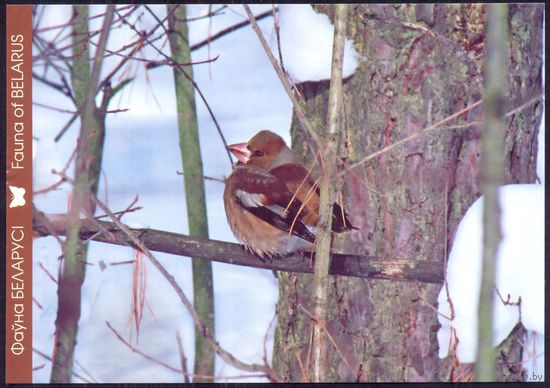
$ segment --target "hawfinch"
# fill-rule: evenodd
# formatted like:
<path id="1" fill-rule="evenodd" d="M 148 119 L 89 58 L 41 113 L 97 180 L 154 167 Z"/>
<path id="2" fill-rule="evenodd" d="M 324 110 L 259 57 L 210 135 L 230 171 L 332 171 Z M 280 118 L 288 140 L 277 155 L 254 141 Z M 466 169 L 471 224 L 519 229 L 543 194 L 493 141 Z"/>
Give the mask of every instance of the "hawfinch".
<path id="1" fill-rule="evenodd" d="M 311 248 L 315 240 L 314 230 L 319 218 L 319 190 L 307 169 L 297 162 L 294 154 L 281 137 L 270 131 L 262 130 L 247 143 L 234 144 L 227 148 L 239 159 L 227 181 L 224 192 L 224 203 L 228 222 L 235 236 L 250 250 L 263 257 L 270 257 L 289 254 L 294 251 Z M 334 203 L 332 226 L 333 231 L 340 232 L 354 228 L 339 205 Z"/>

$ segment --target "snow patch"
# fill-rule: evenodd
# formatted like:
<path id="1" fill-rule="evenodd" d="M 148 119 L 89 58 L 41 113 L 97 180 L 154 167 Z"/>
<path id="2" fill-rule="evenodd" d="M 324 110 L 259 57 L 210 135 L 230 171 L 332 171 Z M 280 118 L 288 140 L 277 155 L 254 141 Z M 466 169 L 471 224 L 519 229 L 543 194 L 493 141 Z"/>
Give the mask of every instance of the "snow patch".
<path id="1" fill-rule="evenodd" d="M 505 301 L 510 294 L 510 301 L 515 302 L 521 296 L 521 321 L 527 329 L 544 335 L 544 186 L 531 184 L 501 186 L 499 195 L 502 211 L 502 227 L 503 239 L 499 248 L 497 263 L 496 286 Z M 446 275 L 450 296 L 454 307 L 455 319 L 451 321 L 439 316 L 441 327 L 438 333 L 439 347 L 439 357 L 447 356 L 451 326 L 455 328 L 458 340 L 457 355 L 461 362 L 475 362 L 477 348 L 477 315 L 482 263 L 482 216 L 483 196 L 469 208 L 459 226 L 449 258 Z M 520 319 L 518 306 L 505 305 L 495 293 L 494 324 L 494 342 L 495 346 L 506 338 L 513 327 Z M 441 289 L 438 300 L 440 313 L 450 318 L 450 309 L 445 288 Z M 538 369 L 536 373 L 543 373 L 543 369 Z"/>
<path id="2" fill-rule="evenodd" d="M 281 48 L 284 67 L 295 82 L 316 81 L 330 79 L 334 27 L 327 15 L 315 12 L 310 4 L 291 4 L 287 5 L 279 5 L 279 19 Z M 355 49 L 351 40 L 346 39 L 344 51 L 343 70 L 344 79 L 354 74 L 358 66 L 358 62 L 361 57 Z M 273 54 L 278 58 L 277 42 L 274 35 L 271 41 Z"/>

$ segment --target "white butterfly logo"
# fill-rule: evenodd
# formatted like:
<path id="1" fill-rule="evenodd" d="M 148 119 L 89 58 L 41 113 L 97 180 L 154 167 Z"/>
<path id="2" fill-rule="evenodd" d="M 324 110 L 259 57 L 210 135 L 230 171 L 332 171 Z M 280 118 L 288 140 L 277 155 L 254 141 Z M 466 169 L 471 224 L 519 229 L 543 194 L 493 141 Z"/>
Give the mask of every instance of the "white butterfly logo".
<path id="1" fill-rule="evenodd" d="M 12 199 L 10 203 L 9 208 L 24 206 L 26 203 L 24 196 L 26 192 L 25 188 L 22 188 L 10 185 L 9 188 L 11 192 Z"/>

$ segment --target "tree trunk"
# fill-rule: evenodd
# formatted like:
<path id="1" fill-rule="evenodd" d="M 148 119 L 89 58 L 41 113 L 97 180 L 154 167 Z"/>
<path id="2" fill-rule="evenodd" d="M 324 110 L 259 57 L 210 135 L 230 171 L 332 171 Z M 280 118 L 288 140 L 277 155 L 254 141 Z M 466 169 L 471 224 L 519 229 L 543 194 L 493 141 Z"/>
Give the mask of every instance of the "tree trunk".
<path id="1" fill-rule="evenodd" d="M 506 128 L 504 113 L 506 109 L 507 91 L 508 33 L 508 4 L 488 4 L 486 8 L 486 21 L 484 75 L 484 127 L 481 143 L 482 150 L 481 171 L 482 176 L 481 191 L 484 197 L 483 206 L 483 237 L 481 283 L 479 294 L 478 315 L 478 341 L 475 371 L 476 381 L 495 381 L 496 375 L 495 361 L 496 353 L 493 344 L 494 333 L 493 328 L 494 315 L 493 311 L 496 299 L 495 290 L 497 257 L 502 238 L 501 208 L 498 191 L 503 182 L 504 168 L 504 136 Z"/>
<path id="2" fill-rule="evenodd" d="M 205 191 L 203 176 L 202 158 L 201 153 L 194 95 L 195 91 L 192 83 L 193 73 L 192 67 L 174 66 L 172 70 L 174 74 L 180 145 L 184 175 L 185 195 L 189 232 L 189 236 L 208 237 L 208 228 Z M 201 320 L 207 327 L 211 336 L 215 338 L 214 297 L 212 263 L 194 258 L 192 262 L 193 284 L 193 297 L 194 307 Z M 187 13 L 185 5 L 167 5 L 168 23 L 171 32 L 168 36 L 172 56 L 177 63 L 191 63 L 191 57 L 188 39 Z M 206 376 L 214 376 L 215 368 L 215 352 L 198 328 L 195 328 L 195 356 L 193 373 L 197 376 L 193 378 L 193 383 L 210 382 L 214 379 Z"/>
<path id="3" fill-rule="evenodd" d="M 91 200 L 91 196 L 96 196 L 99 184 L 105 135 L 105 112 L 98 109 L 94 101 L 97 91 L 104 52 L 114 13 L 114 6 L 107 7 L 104 25 L 92 67 L 89 56 L 89 5 L 73 5 L 73 31 L 72 35 L 74 59 L 72 63 L 71 76 L 72 85 L 81 122 L 80 134 L 77 146 L 72 197 L 69 213 L 70 220 L 67 230 L 67 238 L 63 245 L 63 264 L 58 286 L 58 309 L 55 323 L 56 327 L 51 376 L 51 383 L 67 383 L 71 382 L 78 327 L 81 311 L 81 290 L 85 277 L 88 247 L 88 243 L 79 240 L 80 226 L 79 218 L 82 212 L 90 217 L 94 215 L 95 203 Z M 104 108 L 108 106 L 108 98 L 106 98 Z"/>
<path id="4" fill-rule="evenodd" d="M 368 58 L 345 83 L 343 153 L 351 164 L 464 109 L 482 98 L 482 68 L 484 49 L 484 5 L 383 4 L 351 6 L 347 31 L 357 50 Z M 379 256 L 430 261 L 437 266 L 444 266 L 458 224 L 467 209 L 480 194 L 480 143 L 481 125 L 471 125 L 464 128 L 438 129 L 382 154 L 347 173 L 343 189 L 345 206 L 358 230 L 338 238 L 347 251 Z M 327 328 L 334 342 L 329 344 L 327 375 L 330 381 L 434 381 L 443 375 L 438 354 L 437 333 L 439 326 L 435 310 L 441 285 L 361 279 L 331 276 Z M 281 274 L 277 325 L 273 358 L 276 371 L 284 381 L 304 381 L 307 375 L 311 320 L 307 312 L 313 311 L 311 296 L 311 274 Z M 542 34 L 543 5 L 511 5 L 509 14 L 510 52 L 508 78 L 508 112 L 541 94 Z M 535 182 L 536 142 L 542 109 L 539 99 L 508 117 L 505 145 L 505 183 Z M 298 86 L 306 101 L 307 115 L 320 123 L 326 116 L 328 81 L 304 83 Z M 302 129 L 292 120 L 293 148 L 310 164 L 314 158 L 305 142 Z M 481 104 L 447 123 L 452 126 L 482 120 Z M 333 6 L 316 6 L 317 10 L 333 16 Z"/>

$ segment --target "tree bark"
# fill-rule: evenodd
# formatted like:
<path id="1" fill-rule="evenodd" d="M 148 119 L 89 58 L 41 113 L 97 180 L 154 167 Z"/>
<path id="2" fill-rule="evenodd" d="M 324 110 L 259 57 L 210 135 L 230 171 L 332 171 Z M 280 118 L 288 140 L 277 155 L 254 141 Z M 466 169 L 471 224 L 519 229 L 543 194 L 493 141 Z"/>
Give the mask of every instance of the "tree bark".
<path id="1" fill-rule="evenodd" d="M 357 50 L 368 58 L 344 84 L 344 147 L 350 164 L 461 110 L 482 98 L 485 6 L 479 4 L 405 5 L 386 4 L 382 5 L 356 5 L 350 9 L 347 31 Z M 459 222 L 467 209 L 480 194 L 480 143 L 481 125 L 469 125 L 463 128 L 437 130 L 380 155 L 347 173 L 343 189 L 345 206 L 359 230 L 343 237 L 342 245 L 352 251 L 371 255 L 408 258 L 440 265 L 446 261 Z M 439 378 L 442 364 L 438 357 L 437 333 L 439 325 L 436 313 L 439 285 L 330 277 L 329 308 L 326 325 L 334 341 L 325 367 L 329 381 L 433 381 Z M 311 274 L 281 274 L 277 324 L 273 360 L 276 372 L 286 381 L 304 381 L 306 374 L 310 339 L 311 317 L 305 312 L 314 310 L 311 297 Z M 510 110 L 541 94 L 542 34 L 543 5 L 511 5 L 509 14 L 510 50 L 508 78 L 509 99 L 506 105 Z M 536 140 L 542 112 L 540 99 L 508 117 L 505 144 L 505 183 L 535 182 Z M 305 99 L 308 117 L 319 118 L 326 117 L 328 82 L 305 82 L 298 87 Z M 299 124 L 292 120 L 293 147 L 308 165 L 314 160 Z M 481 120 L 481 107 L 475 107 L 452 121 L 452 126 Z M 333 15 L 333 6 L 316 6 L 317 10 Z"/>
<path id="2" fill-rule="evenodd" d="M 71 79 L 81 123 L 80 133 L 76 151 L 75 176 L 66 235 L 68 236 L 63 245 L 63 265 L 58 287 L 58 309 L 56 318 L 55 341 L 50 381 L 54 383 L 70 383 L 73 372 L 73 364 L 81 307 L 81 289 L 85 276 L 88 244 L 80 241 L 80 225 L 79 218 L 81 212 L 93 216 L 96 207 L 89 197 L 97 195 L 100 176 L 105 135 L 105 113 L 97 108 L 94 100 L 97 93 L 104 52 L 114 13 L 114 6 L 108 6 L 101 33 L 97 51 L 91 67 L 89 55 L 89 5 L 73 5 L 74 26 L 72 35 L 74 58 L 71 71 Z"/>
<path id="3" fill-rule="evenodd" d="M 181 154 L 184 173 L 185 195 L 189 232 L 190 236 L 208 237 L 208 228 L 205 190 L 203 177 L 202 159 L 200 146 L 194 94 L 195 90 L 192 83 L 193 71 L 191 66 L 185 69 L 180 66 L 173 66 L 175 84 Z M 215 337 L 213 275 L 211 262 L 193 258 L 192 262 L 193 284 L 193 299 L 194 307 L 201 320 L 208 328 L 212 337 Z M 168 37 L 173 58 L 179 63 L 191 63 L 188 29 L 186 19 L 186 4 L 181 5 L 167 5 L 168 23 L 170 31 Z M 195 333 L 195 347 L 194 374 L 198 376 L 212 376 L 212 378 L 204 377 L 194 377 L 193 382 L 212 382 L 215 370 L 215 352 L 202 335 L 200 330 L 196 328 Z"/>

